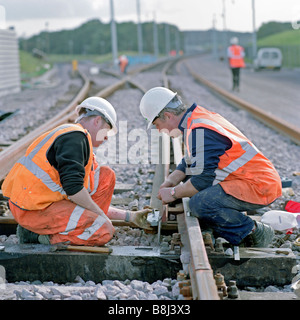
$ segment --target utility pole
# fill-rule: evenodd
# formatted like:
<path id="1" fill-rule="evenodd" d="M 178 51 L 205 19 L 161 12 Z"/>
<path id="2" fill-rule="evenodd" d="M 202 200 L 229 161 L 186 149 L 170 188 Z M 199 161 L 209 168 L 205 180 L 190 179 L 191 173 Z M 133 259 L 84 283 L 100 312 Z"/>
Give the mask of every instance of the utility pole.
<path id="1" fill-rule="evenodd" d="M 177 57 L 179 55 L 180 47 L 180 32 L 178 28 L 176 28 L 175 33 L 175 39 L 176 53 Z"/>
<path id="2" fill-rule="evenodd" d="M 156 20 L 156 16 L 154 11 L 153 13 L 153 37 L 154 51 L 154 55 L 157 60 L 159 55 L 158 36 Z"/>
<path id="3" fill-rule="evenodd" d="M 117 38 L 116 27 L 114 17 L 114 5 L 113 0 L 110 0 L 111 21 L 111 36 L 112 48 L 113 66 L 115 67 L 117 66 L 116 62 L 118 59 L 118 55 Z"/>
<path id="4" fill-rule="evenodd" d="M 49 54 L 50 52 L 49 34 L 49 23 L 47 20 L 45 23 L 45 50 L 46 54 Z"/>
<path id="5" fill-rule="evenodd" d="M 227 33 L 226 18 L 226 9 L 225 0 L 223 0 L 223 14 L 222 12 L 223 20 L 223 43 L 224 49 L 223 47 L 224 56 L 225 61 L 226 59 L 227 53 L 228 37 Z"/>
<path id="6" fill-rule="evenodd" d="M 252 46 L 252 50 L 253 60 L 255 59 L 257 51 L 257 38 L 256 33 L 255 16 L 255 0 L 252 0 L 252 15 L 253 27 L 252 42 L 253 42 Z"/>
<path id="7" fill-rule="evenodd" d="M 216 59 L 217 59 L 218 52 L 217 49 L 217 40 L 216 23 L 216 14 L 214 14 L 213 17 L 213 22 L 212 39 L 212 50 L 213 58 Z"/>
<path id="8" fill-rule="evenodd" d="M 140 0 L 137 0 L 137 11 L 138 23 L 137 27 L 138 35 L 138 48 L 139 56 L 142 57 L 143 53 L 143 45 L 142 30 L 140 14 Z"/>
<path id="9" fill-rule="evenodd" d="M 165 23 L 165 44 L 166 54 L 168 57 L 171 49 L 170 48 L 170 32 L 168 23 Z"/>

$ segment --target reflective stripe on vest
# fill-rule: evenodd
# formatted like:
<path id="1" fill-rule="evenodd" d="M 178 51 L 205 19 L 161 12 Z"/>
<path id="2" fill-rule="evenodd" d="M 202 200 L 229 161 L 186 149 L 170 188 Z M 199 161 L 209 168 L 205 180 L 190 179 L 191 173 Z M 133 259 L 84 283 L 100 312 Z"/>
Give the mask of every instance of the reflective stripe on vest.
<path id="1" fill-rule="evenodd" d="M 53 181 L 49 175 L 36 164 L 29 158 L 25 157 L 23 157 L 17 162 L 24 166 L 33 174 L 45 184 L 51 191 L 56 192 L 60 192 L 60 194 L 65 195 L 67 195 L 66 194 L 62 187 Z"/>
<path id="2" fill-rule="evenodd" d="M 255 156 L 259 151 L 254 145 L 250 145 L 248 141 L 244 140 L 230 132 L 217 123 L 211 120 L 207 119 L 194 119 L 191 121 L 190 128 L 197 124 L 206 124 L 213 127 L 220 132 L 226 136 L 238 142 L 243 150 L 246 151 L 240 157 L 232 161 L 228 166 L 221 169 L 216 169 L 215 174 L 216 172 L 216 177 L 212 185 L 214 185 L 222 181 L 231 173 L 237 170 L 243 166 Z"/>
<path id="3" fill-rule="evenodd" d="M 91 137 L 85 129 L 81 125 L 69 124 L 65 124 L 46 132 L 36 139 L 32 143 L 27 149 L 25 156 L 18 160 L 8 174 L 2 185 L 3 194 L 11 200 L 15 205 L 24 210 L 40 210 L 45 208 L 53 203 L 67 198 L 67 194 L 63 189 L 58 172 L 49 162 L 47 158 L 47 153 L 57 138 L 65 134 L 73 132 L 82 132 L 86 137 L 88 141 L 90 153 L 88 163 L 84 166 L 85 172 L 83 184 L 86 189 L 90 181 L 91 188 L 94 189 L 93 175 L 91 171 L 93 160 L 92 144 Z"/>
<path id="4" fill-rule="evenodd" d="M 51 191 L 55 192 L 59 192 L 63 195 L 67 195 L 66 194 L 62 187 L 53 181 L 49 175 L 34 162 L 32 160 L 36 154 L 37 154 L 47 141 L 48 141 L 52 138 L 51 137 L 58 131 L 75 125 L 63 125 L 59 127 L 58 127 L 43 138 L 37 145 L 27 156 L 23 156 L 17 163 L 19 163 L 26 167 L 26 168 L 46 185 Z"/>
<path id="5" fill-rule="evenodd" d="M 243 58 L 242 54 L 242 50 L 241 47 L 236 47 L 237 46 L 233 47 L 229 47 L 229 54 L 230 52 L 229 58 L 235 59 L 239 59 Z"/>
<path id="6" fill-rule="evenodd" d="M 244 51 L 242 47 L 237 45 L 233 45 L 228 48 L 228 55 L 229 61 L 231 68 L 241 68 L 245 67 L 245 65 L 243 57 L 244 55 L 243 56 Z"/>
<path id="7" fill-rule="evenodd" d="M 181 124 L 181 128 L 186 128 L 184 131 L 184 140 L 189 154 L 192 146 L 191 132 L 196 129 L 196 131 L 205 132 L 202 129 L 212 130 L 230 139 L 232 145 L 224 154 L 220 156 L 218 166 L 215 170 L 215 178 L 212 185 L 220 183 L 225 192 L 233 196 L 238 199 L 251 203 L 266 205 L 272 202 L 281 195 L 281 180 L 276 170 L 270 161 L 255 147 L 250 140 L 246 137 L 233 125 L 217 113 L 211 112 L 197 105 L 186 114 Z M 203 144 L 201 152 L 205 152 L 205 147 Z M 198 160 L 197 154 L 193 159 Z"/>
<path id="8" fill-rule="evenodd" d="M 91 196 L 96 192 L 99 184 L 100 170 L 100 166 L 98 166 L 95 171 L 94 174 L 94 186 L 93 190 L 88 189 L 89 192 Z"/>

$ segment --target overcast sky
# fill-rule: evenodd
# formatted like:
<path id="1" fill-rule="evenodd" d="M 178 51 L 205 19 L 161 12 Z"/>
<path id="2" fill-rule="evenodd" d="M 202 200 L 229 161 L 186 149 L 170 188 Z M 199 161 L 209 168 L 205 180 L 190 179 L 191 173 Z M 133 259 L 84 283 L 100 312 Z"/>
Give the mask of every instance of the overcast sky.
<path id="1" fill-rule="evenodd" d="M 0 10 L 0 28 L 14 26 L 18 35 L 27 37 L 38 33 L 43 30 L 48 26 L 48 30 L 53 31 L 74 28 L 91 19 L 97 18 L 106 23 L 110 21 L 110 0 L 0 0 L 0 5 L 5 6 L 6 18 L 6 23 L 4 26 L 3 17 L 3 10 Z M 223 0 L 140 0 L 141 10 L 141 22 L 152 20 L 155 12 L 157 22 L 167 22 L 177 25 L 181 31 L 188 30 L 205 30 L 211 28 L 214 14 L 216 18 L 216 28 L 222 31 L 223 27 L 222 10 L 223 12 Z M 256 27 L 258 28 L 263 22 L 274 21 L 278 21 L 287 22 L 300 20 L 300 0 L 255 0 L 256 14 Z M 252 31 L 252 0 L 225 0 L 226 14 L 226 25 L 228 29 L 236 31 Z M 120 22 L 125 21 L 133 21 L 137 22 L 136 5 L 137 0 L 114 0 L 115 16 L 116 21 Z"/>

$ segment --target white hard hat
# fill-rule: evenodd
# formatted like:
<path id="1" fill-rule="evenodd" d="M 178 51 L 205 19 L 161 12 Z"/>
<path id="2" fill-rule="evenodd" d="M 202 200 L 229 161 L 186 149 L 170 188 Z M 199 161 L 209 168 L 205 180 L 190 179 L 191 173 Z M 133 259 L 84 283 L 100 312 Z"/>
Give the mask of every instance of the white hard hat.
<path id="1" fill-rule="evenodd" d="M 142 98 L 140 104 L 140 111 L 142 115 L 148 122 L 148 130 L 152 124 L 153 121 L 158 115 L 169 103 L 176 95 L 177 93 L 176 91 L 175 93 L 168 89 L 163 87 L 156 87 L 147 91 Z"/>
<path id="2" fill-rule="evenodd" d="M 230 39 L 230 43 L 233 45 L 237 45 L 239 41 L 237 37 L 233 37 Z"/>
<path id="3" fill-rule="evenodd" d="M 106 100 L 100 97 L 89 97 L 83 101 L 75 109 L 78 115 L 79 115 L 80 110 L 83 108 L 92 111 L 96 111 L 96 113 L 88 113 L 88 115 L 97 115 L 98 111 L 103 118 L 104 116 L 104 120 L 108 120 L 112 128 L 109 132 L 109 136 L 110 135 L 116 134 L 118 130 L 116 124 L 117 120 L 117 116 L 114 107 Z M 78 119 L 75 121 L 77 122 L 80 120 Z"/>

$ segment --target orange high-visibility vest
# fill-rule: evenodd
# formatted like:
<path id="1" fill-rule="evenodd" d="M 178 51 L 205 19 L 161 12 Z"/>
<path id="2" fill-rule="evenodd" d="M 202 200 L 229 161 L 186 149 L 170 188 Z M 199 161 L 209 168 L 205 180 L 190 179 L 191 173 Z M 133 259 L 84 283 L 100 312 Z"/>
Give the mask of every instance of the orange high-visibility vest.
<path id="1" fill-rule="evenodd" d="M 124 73 L 125 69 L 128 64 L 128 60 L 127 57 L 120 57 L 119 61 L 120 67 L 121 72 Z"/>
<path id="2" fill-rule="evenodd" d="M 220 161 L 215 172 L 216 176 L 213 185 L 220 183 L 225 192 L 243 201 L 255 204 L 268 205 L 281 195 L 281 180 L 276 170 L 271 162 L 232 124 L 217 113 L 211 112 L 202 107 L 198 106 L 195 109 L 186 115 L 186 124 L 187 130 L 185 136 L 185 143 L 187 148 L 188 156 L 190 156 L 191 149 L 189 135 L 194 128 L 206 128 L 215 131 L 231 140 L 232 146 L 220 157 Z"/>
<path id="3" fill-rule="evenodd" d="M 90 134 L 79 124 L 65 124 L 43 134 L 30 145 L 27 150 L 25 156 L 21 157 L 8 174 L 2 186 L 4 196 L 10 198 L 11 201 L 20 208 L 26 210 L 41 210 L 53 203 L 68 198 L 61 184 L 58 171 L 50 164 L 47 158 L 47 152 L 58 137 L 69 132 L 76 131 L 81 131 L 87 136 L 90 148 L 90 155 L 89 160 L 85 168 L 84 187 L 92 190 L 94 187 L 94 177 L 92 168 L 93 160 L 93 148 Z"/>
<path id="4" fill-rule="evenodd" d="M 244 56 L 244 48 L 238 45 L 233 45 L 228 48 L 228 52 L 229 62 L 231 68 L 244 68 L 245 66 L 244 60 L 243 56 Z"/>

